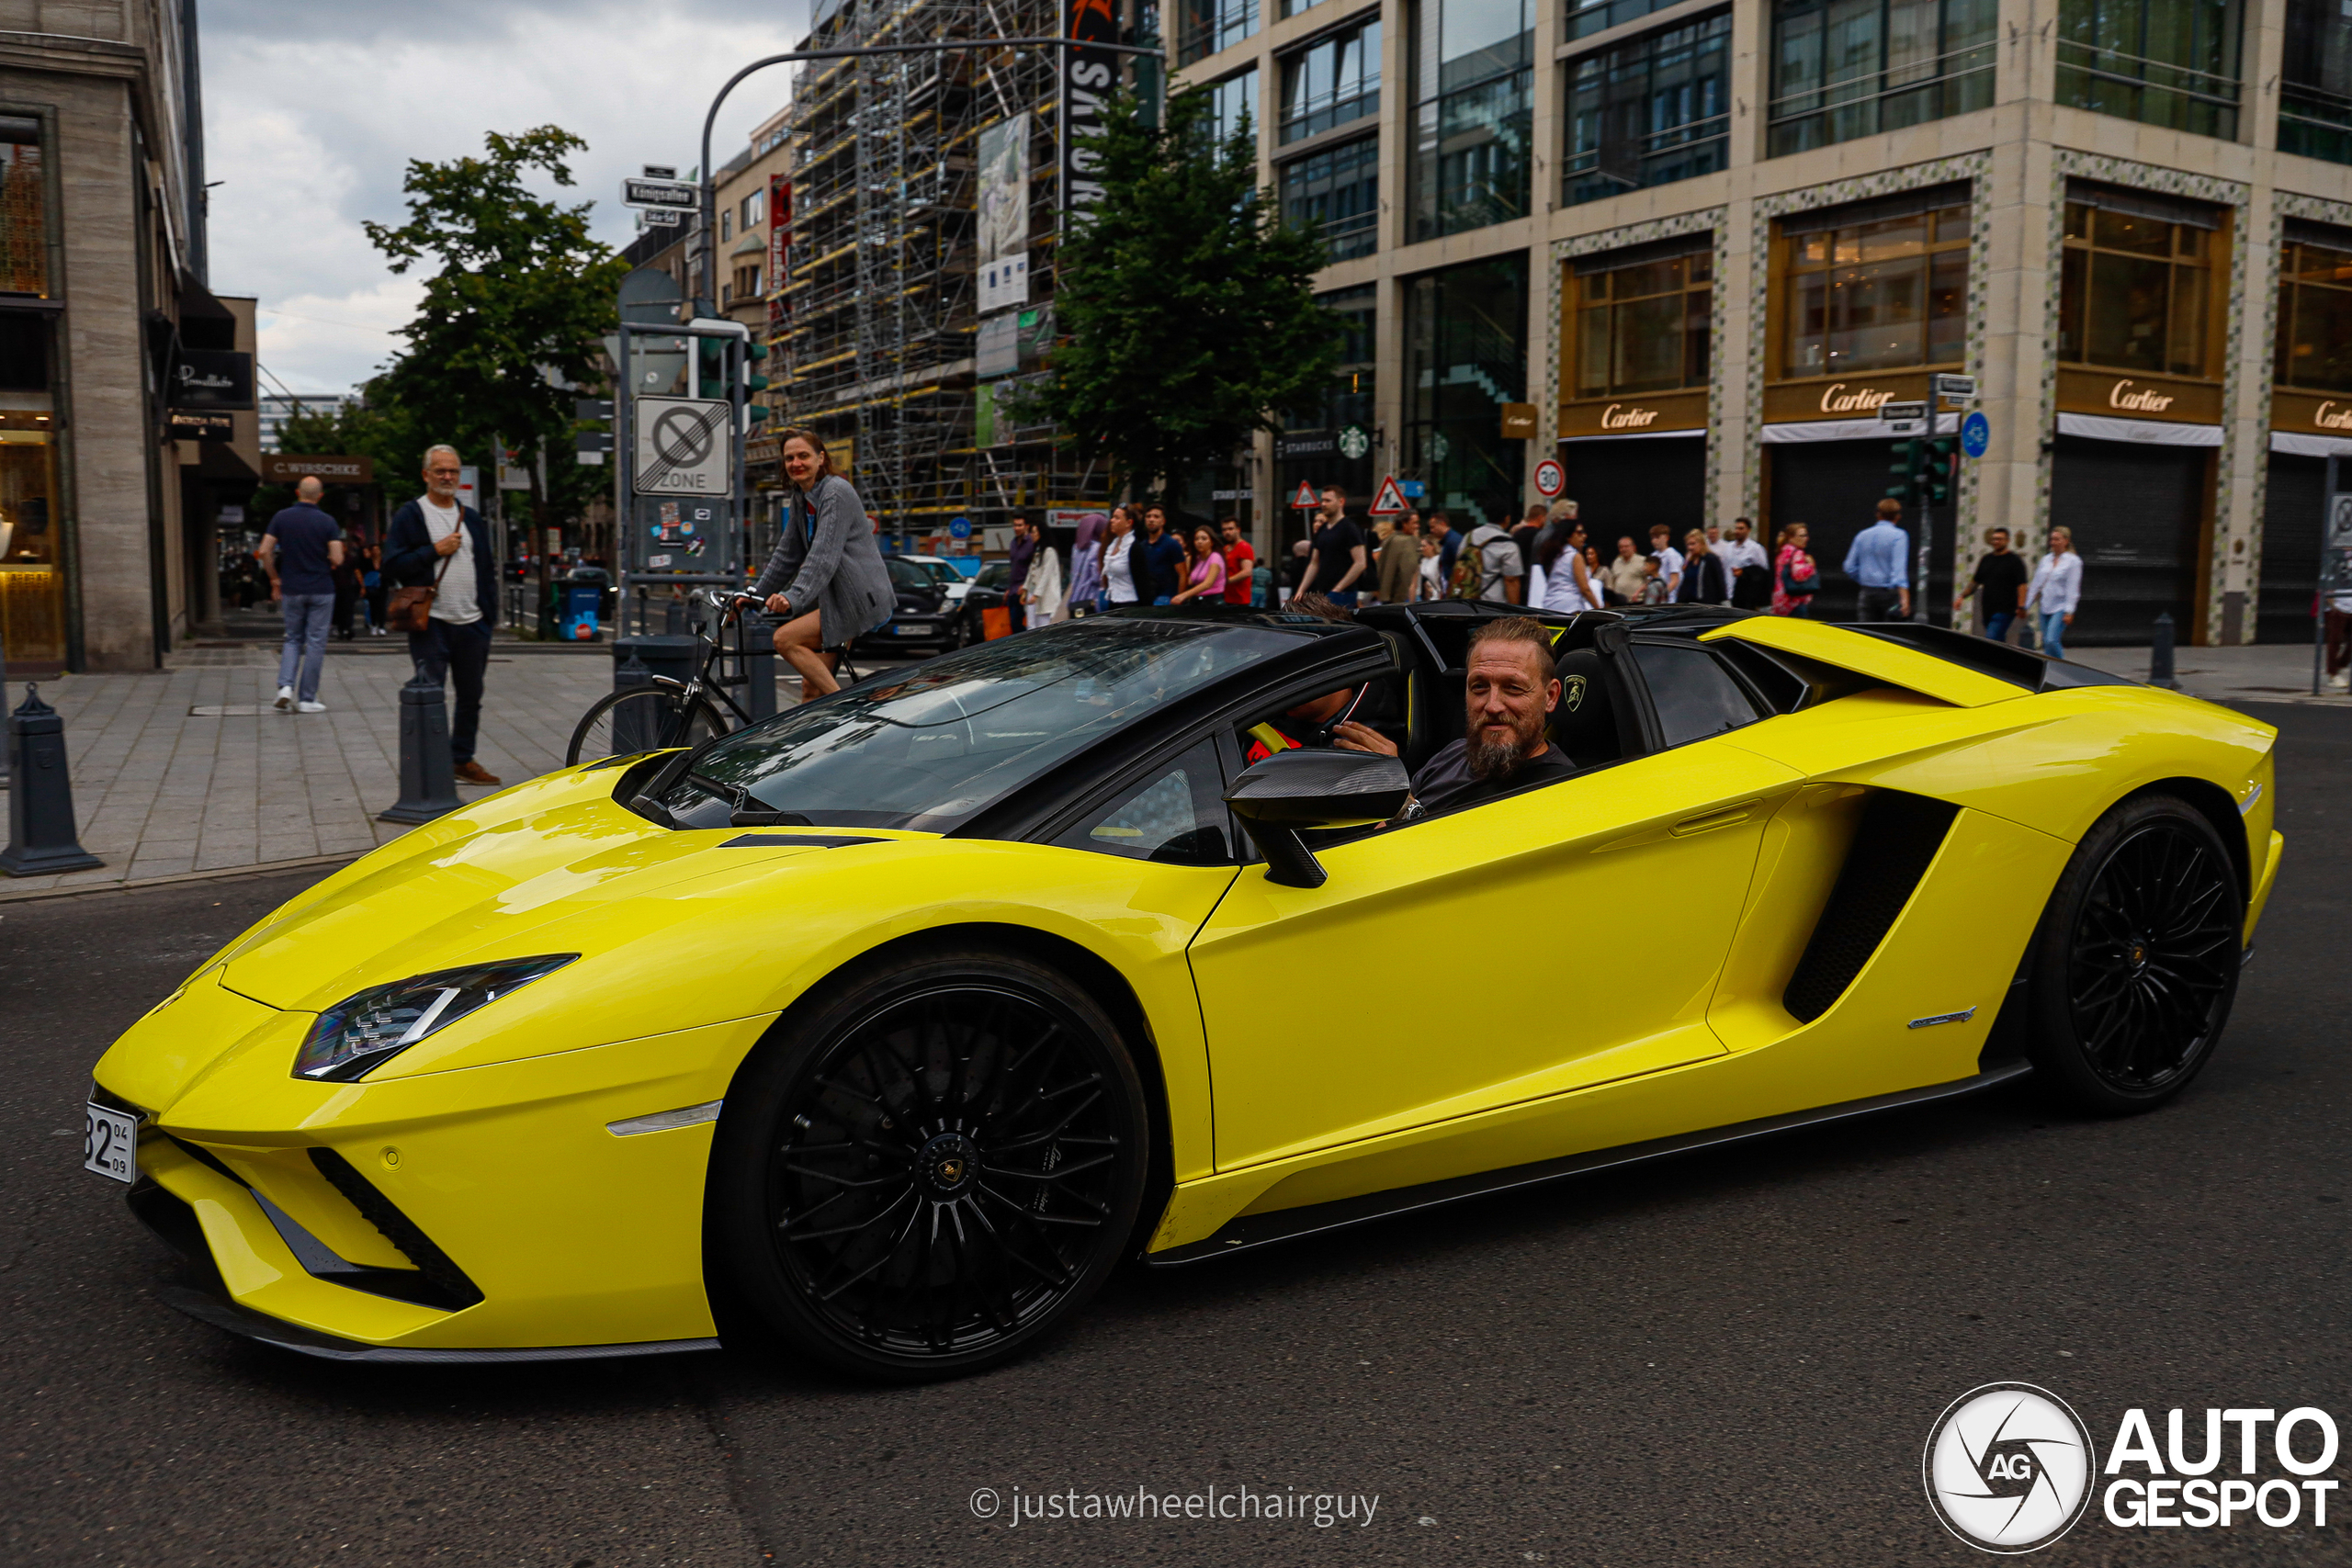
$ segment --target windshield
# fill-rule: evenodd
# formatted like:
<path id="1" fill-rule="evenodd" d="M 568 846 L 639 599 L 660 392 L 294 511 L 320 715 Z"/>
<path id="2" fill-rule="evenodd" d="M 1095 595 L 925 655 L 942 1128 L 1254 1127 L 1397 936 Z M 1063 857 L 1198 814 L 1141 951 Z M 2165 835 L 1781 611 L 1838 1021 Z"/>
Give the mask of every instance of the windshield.
<path id="1" fill-rule="evenodd" d="M 1297 647 L 1303 633 L 1262 626 L 1091 616 L 928 660 L 898 678 L 866 682 L 713 743 L 662 802 L 682 827 L 724 827 L 738 808 L 789 814 L 803 824 L 948 831 L 1054 766 L 1146 714 L 1250 665 Z"/>
<path id="2" fill-rule="evenodd" d="M 989 561 L 981 568 L 975 580 L 975 585 L 986 588 L 1001 588 L 1010 581 L 1010 564 L 1002 560 Z"/>

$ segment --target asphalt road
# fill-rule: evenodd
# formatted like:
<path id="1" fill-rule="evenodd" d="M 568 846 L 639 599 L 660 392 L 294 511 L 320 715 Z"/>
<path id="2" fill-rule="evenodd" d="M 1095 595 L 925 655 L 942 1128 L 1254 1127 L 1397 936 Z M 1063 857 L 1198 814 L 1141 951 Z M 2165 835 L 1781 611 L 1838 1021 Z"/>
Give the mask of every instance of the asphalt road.
<path id="1" fill-rule="evenodd" d="M 2105 1452 L 2126 1407 L 2174 1408 L 2312 1406 L 2352 1417 L 2352 1347 L 2346 1344 L 2347 884 L 2352 882 L 2352 715 L 2275 706 L 2287 863 L 2228 1038 L 2209 1072 L 2169 1110 L 2110 1123 L 2051 1113 L 2028 1089 L 1589 1180 L 1176 1273 L 1123 1279 L 1073 1334 L 1020 1366 L 952 1385 L 877 1393 L 747 1352 L 540 1370 L 341 1369 L 252 1348 L 179 1317 L 153 1298 L 176 1268 L 78 1159 L 79 1104 L 93 1058 L 208 952 L 298 886 L 281 877 L 0 907 L 0 1129 L 14 1150 L 1 1198 L 0 1559 L 8 1564 L 596 1564 L 1385 1562 L 1602 1564 L 1975 1562 L 1922 1500 L 1920 1449 L 1938 1413 L 1974 1384 L 2023 1379 L 2071 1401 Z M 1373 1520 L 978 1520 L 974 1493 L 1135 1492 L 1377 1495 Z M 2352 1498 L 2328 1527 L 2119 1529 L 2093 1513 L 2037 1561 L 2057 1563 L 2345 1563 Z M 1534 972 L 1545 939 L 1593 984 L 1631 984 L 1672 955 L 1612 953 L 1605 931 L 1530 926 L 1485 973 Z M 1376 1006 L 1380 984 L 1459 984 L 1463 949 L 1400 935 L 1395 959 L 1317 1006 Z"/>

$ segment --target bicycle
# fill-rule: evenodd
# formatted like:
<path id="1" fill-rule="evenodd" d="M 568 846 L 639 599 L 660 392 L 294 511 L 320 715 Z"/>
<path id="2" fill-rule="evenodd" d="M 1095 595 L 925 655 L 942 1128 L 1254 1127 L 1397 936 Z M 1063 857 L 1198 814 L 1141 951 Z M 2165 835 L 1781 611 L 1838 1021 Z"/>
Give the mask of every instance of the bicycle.
<path id="1" fill-rule="evenodd" d="M 685 682 L 657 674 L 650 684 L 610 693 L 593 705 L 572 732 L 565 765 L 683 747 L 690 749 L 755 721 L 712 672 L 726 649 L 697 617 L 693 625 L 698 649 L 695 674 Z M 747 592 L 696 589 L 689 598 L 712 611 L 721 626 L 742 613 L 760 608 L 764 601 Z M 838 650 L 838 677 L 844 686 L 859 679 L 845 649 Z M 731 725 L 717 705 L 723 703 L 735 720 Z"/>

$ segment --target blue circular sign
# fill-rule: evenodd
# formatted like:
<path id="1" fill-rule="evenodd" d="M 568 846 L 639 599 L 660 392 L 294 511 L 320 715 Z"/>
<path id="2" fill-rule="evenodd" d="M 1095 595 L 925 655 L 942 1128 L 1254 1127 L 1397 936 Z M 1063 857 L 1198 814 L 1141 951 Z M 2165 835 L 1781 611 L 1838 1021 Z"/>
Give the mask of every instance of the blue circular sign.
<path id="1" fill-rule="evenodd" d="M 1990 435 L 1989 422 L 1982 411 L 1970 412 L 1963 420 L 1961 430 L 1961 445 L 1965 455 L 1972 458 L 1982 457 L 1989 448 Z"/>
<path id="2" fill-rule="evenodd" d="M 947 530 L 950 536 L 958 540 L 967 539 L 971 533 L 971 525 L 968 518 L 961 515 L 952 518 Z"/>

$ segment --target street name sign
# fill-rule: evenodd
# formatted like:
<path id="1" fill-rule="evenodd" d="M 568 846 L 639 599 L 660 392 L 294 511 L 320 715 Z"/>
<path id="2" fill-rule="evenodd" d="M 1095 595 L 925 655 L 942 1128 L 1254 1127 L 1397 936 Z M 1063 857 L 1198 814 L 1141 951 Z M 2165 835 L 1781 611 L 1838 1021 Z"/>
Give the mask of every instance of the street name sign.
<path id="1" fill-rule="evenodd" d="M 634 407 L 635 492 L 641 495 L 726 498 L 732 494 L 731 408 L 726 400 L 639 398 Z"/>
<path id="2" fill-rule="evenodd" d="M 691 210 L 697 205 L 698 197 L 695 187 L 682 181 L 625 177 L 623 184 L 623 200 L 625 205 L 641 208 Z"/>
<path id="3" fill-rule="evenodd" d="M 1889 434 L 1905 435 L 1917 434 L 1925 428 L 1928 415 L 1928 404 L 1926 400 L 1890 401 L 1881 404 L 1877 412 Z"/>

